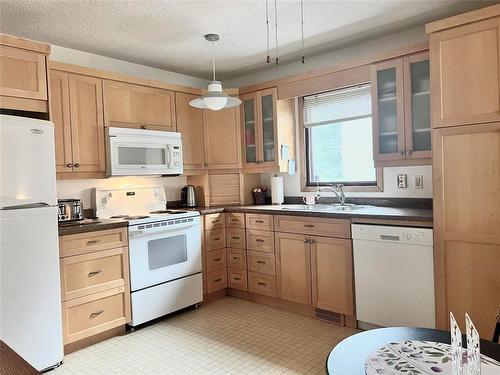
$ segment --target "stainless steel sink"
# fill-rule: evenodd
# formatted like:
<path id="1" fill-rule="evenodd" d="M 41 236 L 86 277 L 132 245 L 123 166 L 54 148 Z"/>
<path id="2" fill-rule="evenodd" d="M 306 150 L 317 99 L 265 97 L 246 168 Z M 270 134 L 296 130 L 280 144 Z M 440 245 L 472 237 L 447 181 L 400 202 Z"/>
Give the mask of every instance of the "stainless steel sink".
<path id="1" fill-rule="evenodd" d="M 342 205 L 338 204 L 317 204 L 308 206 L 303 204 L 291 204 L 289 205 L 283 205 L 279 207 L 283 210 L 298 211 L 339 211 L 343 212 L 356 210 L 364 207 L 364 206 L 352 204 L 346 204 Z"/>

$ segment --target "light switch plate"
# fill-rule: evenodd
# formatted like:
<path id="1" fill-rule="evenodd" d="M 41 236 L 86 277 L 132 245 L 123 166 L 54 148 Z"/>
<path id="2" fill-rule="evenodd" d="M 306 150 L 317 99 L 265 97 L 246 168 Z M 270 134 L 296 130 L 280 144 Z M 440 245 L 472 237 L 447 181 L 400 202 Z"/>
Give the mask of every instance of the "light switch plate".
<path id="1" fill-rule="evenodd" d="M 414 189 L 423 189 L 423 176 L 421 175 L 418 175 L 414 176 Z"/>
<path id="2" fill-rule="evenodd" d="M 397 177 L 397 187 L 400 188 L 407 188 L 407 175 L 405 174 L 398 174 Z"/>

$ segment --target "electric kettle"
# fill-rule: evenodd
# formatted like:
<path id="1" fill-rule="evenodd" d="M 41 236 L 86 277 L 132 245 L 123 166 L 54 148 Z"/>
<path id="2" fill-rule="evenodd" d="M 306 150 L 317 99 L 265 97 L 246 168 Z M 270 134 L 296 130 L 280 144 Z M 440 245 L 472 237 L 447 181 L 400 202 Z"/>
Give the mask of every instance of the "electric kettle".
<path id="1" fill-rule="evenodd" d="M 181 198 L 182 206 L 185 207 L 196 207 L 197 205 L 195 189 L 194 185 L 185 185 L 181 190 Z"/>

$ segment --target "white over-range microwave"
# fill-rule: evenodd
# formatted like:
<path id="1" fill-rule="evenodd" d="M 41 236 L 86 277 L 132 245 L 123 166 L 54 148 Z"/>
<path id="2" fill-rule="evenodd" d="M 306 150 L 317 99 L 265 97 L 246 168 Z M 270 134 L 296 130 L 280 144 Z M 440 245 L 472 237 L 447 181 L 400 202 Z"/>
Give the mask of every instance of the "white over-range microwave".
<path id="1" fill-rule="evenodd" d="M 126 128 L 108 127 L 106 131 L 107 145 L 106 149 L 107 153 L 107 176 L 158 175 L 181 175 L 183 171 L 182 148 L 181 134 L 176 132 L 168 132 Z"/>

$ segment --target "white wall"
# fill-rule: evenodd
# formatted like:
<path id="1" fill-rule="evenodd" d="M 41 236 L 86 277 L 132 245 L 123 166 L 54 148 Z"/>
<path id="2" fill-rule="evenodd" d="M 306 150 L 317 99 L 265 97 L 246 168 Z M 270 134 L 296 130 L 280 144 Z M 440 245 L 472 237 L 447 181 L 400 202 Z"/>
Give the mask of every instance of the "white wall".
<path id="1" fill-rule="evenodd" d="M 271 80 L 315 70 L 319 68 L 343 64 L 375 56 L 427 40 L 427 36 L 424 30 L 424 25 L 398 33 L 389 35 L 357 44 L 333 50 L 329 52 L 315 56 L 306 57 L 306 63 L 294 62 L 293 63 L 281 64 L 267 70 L 246 75 L 230 80 L 224 82 L 225 87 L 243 87 Z"/>
<path id="2" fill-rule="evenodd" d="M 200 88 L 206 88 L 207 80 L 183 74 L 173 72 L 150 67 L 90 53 L 54 45 L 51 45 L 51 51 L 50 60 L 83 66 L 91 68 L 123 74 L 139 78 L 162 81 L 168 83 Z"/>
<path id="3" fill-rule="evenodd" d="M 163 186 L 166 193 L 167 201 L 180 200 L 180 188 L 186 184 L 186 177 L 181 176 L 177 177 L 114 177 L 106 179 L 61 180 L 57 181 L 57 194 L 59 199 L 64 198 L 78 198 L 82 200 L 84 208 L 91 208 L 91 190 L 93 187 L 116 188 L 125 188 L 141 186 Z"/>
<path id="4" fill-rule="evenodd" d="M 207 81 L 199 78 L 123 61 L 94 54 L 58 46 L 52 45 L 50 59 L 56 61 L 124 74 L 130 76 L 161 81 L 169 83 L 201 88 L 206 87 Z M 63 180 L 57 181 L 57 188 L 58 198 L 81 198 L 85 208 L 91 208 L 91 187 L 108 187 L 112 188 L 121 187 L 162 185 L 164 188 L 167 196 L 167 200 L 180 200 L 180 188 L 186 184 L 186 177 L 146 177 L 142 178 L 136 177 L 114 177 L 107 179 Z"/>

